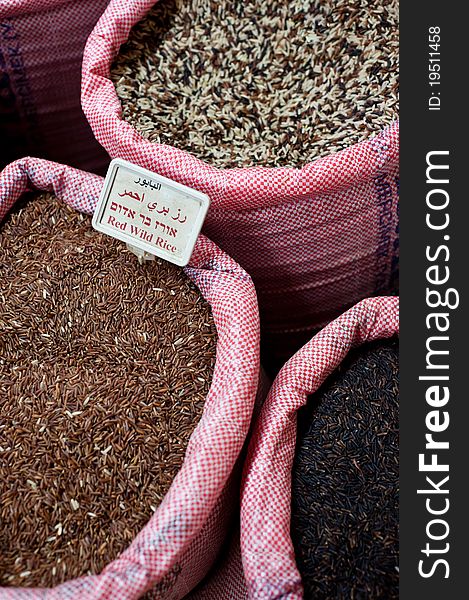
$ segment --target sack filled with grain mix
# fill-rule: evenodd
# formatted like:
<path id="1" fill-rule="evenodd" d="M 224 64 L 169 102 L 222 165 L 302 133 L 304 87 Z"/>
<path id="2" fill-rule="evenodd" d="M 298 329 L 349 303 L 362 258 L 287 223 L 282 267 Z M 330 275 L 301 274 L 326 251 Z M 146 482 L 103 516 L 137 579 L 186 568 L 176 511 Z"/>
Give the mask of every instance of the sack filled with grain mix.
<path id="1" fill-rule="evenodd" d="M 397 206 L 398 202 L 398 0 L 375 0 L 364 3 L 351 0 L 248 2 L 180 0 L 113 0 L 89 38 L 84 54 L 82 104 L 96 137 L 112 156 L 124 158 L 209 194 L 211 203 L 204 231 L 241 264 L 252 277 L 257 288 L 266 349 L 284 358 L 307 341 L 315 330 L 366 296 L 395 293 L 398 262 Z"/>
<path id="2" fill-rule="evenodd" d="M 96 141 L 83 113 L 80 103 L 80 87 L 82 56 L 87 37 L 108 4 L 108 0 L 1 0 L 0 8 L 0 169 L 13 160 L 29 154 L 39 155 L 94 172 L 104 171 L 110 159 Z"/>
<path id="3" fill-rule="evenodd" d="M 259 381 L 259 327 L 256 295 L 250 277 L 209 239 L 199 236 L 189 265 L 184 270 L 159 259 L 142 264 L 121 243 L 94 230 L 86 213 L 92 213 L 104 181 L 99 177 L 43 160 L 29 158 L 10 164 L 0 175 L 0 588 L 1 599 L 31 598 L 132 599 L 137 597 L 182 599 L 203 577 L 219 552 L 239 499 L 240 453 L 248 432 Z"/>
<path id="4" fill-rule="evenodd" d="M 254 427 L 244 468 L 241 499 L 241 553 L 249 598 L 258 600 L 301 599 L 398 598 L 398 496 L 399 484 L 398 461 L 398 341 L 398 299 L 394 297 L 378 297 L 363 300 L 325 327 L 288 361 L 276 378 Z"/>

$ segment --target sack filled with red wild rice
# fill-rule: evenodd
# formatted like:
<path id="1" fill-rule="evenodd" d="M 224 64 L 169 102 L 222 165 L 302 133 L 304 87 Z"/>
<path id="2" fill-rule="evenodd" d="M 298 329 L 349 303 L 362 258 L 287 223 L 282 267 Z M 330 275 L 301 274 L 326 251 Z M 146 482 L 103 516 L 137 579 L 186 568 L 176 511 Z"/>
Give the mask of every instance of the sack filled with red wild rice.
<path id="1" fill-rule="evenodd" d="M 142 264 L 122 243 L 93 229 L 89 214 L 94 209 L 103 179 L 36 158 L 10 164 L 0 175 L 0 399 L 0 594 L 1 598 L 43 597 L 48 587 L 51 597 L 114 598 L 125 588 L 125 598 L 182 598 L 202 579 L 216 557 L 236 508 L 238 459 L 248 431 L 259 379 L 259 334 L 256 295 L 250 279 L 242 269 L 207 238 L 200 236 L 186 270 L 159 259 Z"/>
<path id="2" fill-rule="evenodd" d="M 394 337 L 398 332 L 398 299 L 394 297 L 377 297 L 361 301 L 323 329 L 286 363 L 276 378 L 254 427 L 243 475 L 241 506 L 241 553 L 249 598 L 266 600 L 280 598 L 299 599 L 398 598 L 398 495 L 399 491 L 398 396 L 398 342 Z"/>
<path id="3" fill-rule="evenodd" d="M 113 1 L 89 37 L 84 57 L 82 95 L 83 107 L 96 137 L 112 157 L 121 157 L 209 194 L 212 201 L 204 231 L 241 264 L 253 278 L 258 292 L 266 352 L 278 362 L 286 359 L 319 328 L 364 297 L 396 293 L 398 262 L 397 206 L 399 169 L 398 116 L 398 1 L 391 0 L 362 3 L 309 0 L 305 2 L 204 2 L 175 0 Z"/>
<path id="4" fill-rule="evenodd" d="M 81 65 L 86 39 L 108 4 L 108 0 L 2 0 L 0 6 L 0 169 L 15 159 L 28 155 L 37 155 L 95 172 L 104 172 L 110 158 L 96 141 L 81 109 L 80 98 Z"/>

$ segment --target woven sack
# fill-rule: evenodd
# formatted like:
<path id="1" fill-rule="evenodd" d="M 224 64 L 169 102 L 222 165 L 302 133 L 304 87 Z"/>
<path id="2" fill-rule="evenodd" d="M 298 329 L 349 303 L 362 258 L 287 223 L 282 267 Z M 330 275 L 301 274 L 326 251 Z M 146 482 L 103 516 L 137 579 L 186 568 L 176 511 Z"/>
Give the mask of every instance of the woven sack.
<path id="1" fill-rule="evenodd" d="M 247 594 L 241 559 L 240 541 L 239 502 L 238 498 L 237 511 L 222 549 L 214 564 L 206 576 L 194 590 L 186 596 L 184 600 L 247 600 Z M 257 419 L 271 386 L 271 382 L 261 366 L 261 370 L 257 398 L 253 413 L 253 421 L 252 428 Z M 244 463 L 247 449 L 251 434 L 249 434 L 240 459 Z"/>
<path id="2" fill-rule="evenodd" d="M 327 326 L 290 359 L 277 376 L 262 409 L 253 431 L 244 468 L 241 501 L 241 552 L 248 597 L 258 600 L 299 600 L 304 597 L 300 574 L 296 566 L 294 549 L 290 534 L 291 496 L 291 474 L 295 450 L 297 425 L 296 413 L 306 403 L 308 398 L 339 365 L 351 348 L 372 341 L 390 337 L 397 333 L 399 328 L 399 299 L 394 297 L 377 297 L 363 300 Z M 243 600 L 246 596 L 240 585 L 240 592 L 232 600 Z M 235 572 L 232 565 L 229 572 Z"/>
<path id="3" fill-rule="evenodd" d="M 256 294 L 250 278 L 239 265 L 217 247 L 212 241 L 200 235 L 186 273 L 198 287 L 211 308 L 218 336 L 216 365 L 202 417 L 190 440 L 183 465 L 160 506 L 129 548 L 97 575 L 75 579 L 49 590 L 0 588 L 0 599 L 5 600 L 31 598 L 97 600 L 135 599 L 151 588 L 154 598 L 180 599 L 204 577 L 213 562 L 223 542 L 239 501 L 240 453 L 245 442 L 257 393 L 265 394 L 266 382 L 260 379 L 259 360 L 259 326 Z M 54 163 L 33 158 L 26 158 L 8 165 L 0 175 L 0 221 L 25 192 L 34 190 L 49 191 L 77 210 L 88 213 L 93 212 L 103 181 L 100 177 Z"/>
<path id="4" fill-rule="evenodd" d="M 83 108 L 96 137 L 112 157 L 121 157 L 209 194 L 212 203 L 205 224 L 205 233 L 241 264 L 252 277 L 258 293 L 264 344 L 268 351 L 282 361 L 309 339 L 312 331 L 322 326 L 364 297 L 395 292 L 398 260 L 397 222 L 399 158 L 398 123 L 394 123 L 377 136 L 298 168 L 264 168 L 218 169 L 173 146 L 148 142 L 122 116 L 121 105 L 110 77 L 111 64 L 132 28 L 155 3 L 151 0 L 111 0 L 108 8 L 89 37 L 84 55 L 82 93 Z"/>
<path id="5" fill-rule="evenodd" d="M 1 0 L 0 8 L 0 169 L 14 159 L 30 154 L 40 155 L 51 160 L 56 160 L 95 172 L 103 171 L 110 160 L 94 138 L 80 106 L 80 82 L 82 57 L 86 39 L 110 0 Z"/>
<path id="6" fill-rule="evenodd" d="M 234 528 L 222 552 L 218 558 L 214 566 L 200 585 L 191 592 L 184 600 L 248 600 L 241 558 L 239 522 L 236 528 Z"/>

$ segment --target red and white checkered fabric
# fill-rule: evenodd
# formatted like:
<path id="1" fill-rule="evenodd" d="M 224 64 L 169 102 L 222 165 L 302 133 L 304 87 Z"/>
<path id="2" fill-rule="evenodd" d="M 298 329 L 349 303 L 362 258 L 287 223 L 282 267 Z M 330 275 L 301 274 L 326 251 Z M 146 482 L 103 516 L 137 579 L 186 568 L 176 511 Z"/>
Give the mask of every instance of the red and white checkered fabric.
<path id="1" fill-rule="evenodd" d="M 13 160 L 29 154 L 39 155 L 89 170 L 104 171 L 109 159 L 94 137 L 81 108 L 80 98 L 81 65 L 86 39 L 110 0 L 0 0 L 0 169 Z"/>
<path id="2" fill-rule="evenodd" d="M 296 412 L 306 403 L 307 399 L 340 364 L 352 347 L 374 340 L 391 337 L 399 331 L 399 300 L 395 297 L 376 297 L 361 301 L 323 329 L 289 360 L 279 373 L 269 393 L 253 431 L 244 468 L 241 501 L 241 553 L 249 598 L 257 600 L 300 600 L 303 596 L 301 577 L 296 566 L 293 546 L 290 535 L 291 495 L 291 473 L 294 457 L 297 427 Z M 246 597 L 241 595 L 234 600 L 242 600 Z"/>
<path id="3" fill-rule="evenodd" d="M 218 334 L 217 358 L 212 382 L 206 401 L 203 415 L 190 440 L 184 463 L 161 505 L 128 549 L 98 575 L 72 580 L 50 590 L 0 588 L 1 600 L 35 599 L 128 600 L 140 597 L 146 590 L 153 589 L 154 597 L 175 600 L 183 597 L 203 578 L 214 560 L 226 534 L 239 498 L 239 478 L 233 472 L 249 429 L 259 378 L 259 321 L 256 295 L 251 279 L 239 265 L 204 236 L 200 236 L 186 272 L 199 288 L 211 306 Z M 36 189 L 50 191 L 78 210 L 93 213 L 103 181 L 100 177 L 54 163 L 34 158 L 26 158 L 8 165 L 0 175 L 0 221 L 23 193 Z"/>
<path id="4" fill-rule="evenodd" d="M 247 593 L 241 560 L 240 541 L 239 504 L 239 493 L 236 500 L 237 512 L 236 518 L 223 550 L 218 557 L 214 565 L 200 585 L 184 598 L 184 600 L 247 600 Z M 261 367 L 258 395 L 253 414 L 253 421 L 255 422 L 270 389 L 271 382 Z M 245 454 L 244 450 L 239 459 L 244 462 Z M 239 482 L 236 490 L 239 492 Z"/>
<path id="5" fill-rule="evenodd" d="M 82 105 L 97 139 L 112 156 L 123 158 L 208 194 L 212 202 L 205 224 L 204 232 L 242 265 L 251 276 L 256 286 L 266 344 L 287 357 L 292 349 L 298 349 L 311 335 L 311 331 L 325 324 L 364 297 L 389 294 L 394 288 L 398 263 L 398 222 L 399 130 L 397 121 L 377 136 L 337 153 L 322 157 L 300 168 L 270 168 L 218 169 L 177 148 L 147 141 L 128 123 L 122 120 L 121 105 L 110 77 L 110 66 L 122 43 L 127 40 L 131 28 L 155 4 L 154 0 L 112 0 L 89 38 L 83 56 Z"/>
<path id="6" fill-rule="evenodd" d="M 236 528 L 232 533 L 222 555 L 218 559 L 216 564 L 205 580 L 193 592 L 186 596 L 184 600 L 248 600 L 241 559 L 239 521 Z"/>

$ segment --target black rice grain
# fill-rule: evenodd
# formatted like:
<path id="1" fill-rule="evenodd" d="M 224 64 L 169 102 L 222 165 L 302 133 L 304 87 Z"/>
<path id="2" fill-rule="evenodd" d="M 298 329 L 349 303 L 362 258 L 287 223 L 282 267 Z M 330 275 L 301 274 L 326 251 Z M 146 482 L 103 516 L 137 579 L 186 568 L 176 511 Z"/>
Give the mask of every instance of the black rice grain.
<path id="1" fill-rule="evenodd" d="M 352 351 L 341 366 L 309 400 L 298 416 L 298 437 L 292 477 L 292 512 L 291 531 L 298 567 L 302 576 L 306 599 L 325 600 L 398 599 L 398 522 L 399 478 L 398 340 L 388 340 L 367 345 Z"/>

